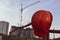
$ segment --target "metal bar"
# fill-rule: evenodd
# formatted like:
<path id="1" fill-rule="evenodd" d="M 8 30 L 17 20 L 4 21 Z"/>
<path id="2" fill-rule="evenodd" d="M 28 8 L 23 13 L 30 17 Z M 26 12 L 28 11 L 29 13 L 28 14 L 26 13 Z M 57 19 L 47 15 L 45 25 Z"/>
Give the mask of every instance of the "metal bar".
<path id="1" fill-rule="evenodd" d="M 31 23 L 28 24 L 24 26 L 18 27 L 14 30 L 9 33 L 11 33 L 21 28 L 23 28 L 31 25 Z M 50 30 L 49 33 L 60 33 L 60 30 Z"/>
<path id="2" fill-rule="evenodd" d="M 20 22 L 20 26 L 22 26 L 22 12 L 23 14 L 22 3 L 21 5 L 21 17 Z"/>
<path id="3" fill-rule="evenodd" d="M 41 1 L 37 1 L 37 2 L 31 4 L 23 8 L 24 9 L 25 9 Z"/>
<path id="4" fill-rule="evenodd" d="M 53 33 L 60 33 L 60 30 L 51 30 L 48 32 Z"/>
<path id="5" fill-rule="evenodd" d="M 18 27 L 14 30 L 10 32 L 10 34 L 15 31 L 21 28 L 23 28 L 31 25 L 31 23 L 28 24 L 24 26 Z"/>

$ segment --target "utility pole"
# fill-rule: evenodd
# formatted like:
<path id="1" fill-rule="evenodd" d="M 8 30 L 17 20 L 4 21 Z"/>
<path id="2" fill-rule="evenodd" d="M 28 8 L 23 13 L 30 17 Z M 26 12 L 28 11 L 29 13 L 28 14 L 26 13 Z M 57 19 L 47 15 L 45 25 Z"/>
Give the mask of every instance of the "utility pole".
<path id="1" fill-rule="evenodd" d="M 20 18 L 21 16 L 20 22 L 20 26 L 22 26 L 22 19 L 23 15 L 22 17 L 23 11 L 23 10 L 31 6 L 40 2 L 41 1 L 36 1 L 38 2 L 35 2 L 23 8 L 22 9 L 23 5 L 21 3 L 21 14 Z"/>

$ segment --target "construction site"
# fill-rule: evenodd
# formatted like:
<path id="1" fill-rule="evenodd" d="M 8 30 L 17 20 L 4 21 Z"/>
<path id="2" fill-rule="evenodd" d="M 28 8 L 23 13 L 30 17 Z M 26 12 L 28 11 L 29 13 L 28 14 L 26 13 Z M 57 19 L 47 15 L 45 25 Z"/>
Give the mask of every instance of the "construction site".
<path id="1" fill-rule="evenodd" d="M 48 1 L 46 0 L 45 2 L 44 0 L 36 0 L 36 1 L 34 1 L 32 0 L 31 2 L 30 0 L 27 1 L 24 1 L 24 0 L 18 0 L 18 1 L 15 0 L 15 1 L 14 0 L 13 1 L 12 0 L 6 3 L 8 5 L 7 7 L 9 7 L 7 8 L 8 10 L 7 10 L 7 13 L 10 13 L 7 17 L 5 14 L 6 18 L 4 17 L 3 13 L 1 13 L 0 15 L 3 15 L 3 17 L 1 16 L 3 18 L 0 18 L 0 19 L 2 19 L 2 20 L 0 20 L 0 40 L 60 40 L 60 35 L 59 34 L 60 34 L 60 29 L 59 29 L 60 24 L 59 24 L 60 22 L 59 22 L 60 20 L 59 20 L 59 17 L 60 17 L 59 12 L 60 12 L 60 10 L 58 6 L 59 6 L 58 3 L 60 2 L 55 0 L 52 1 L 52 0 Z M 13 9 L 15 10 L 14 12 L 11 11 L 12 13 L 10 13 L 10 11 L 8 11 L 9 9 L 8 8 L 10 8 L 8 3 L 10 2 L 11 9 L 10 10 Z M 5 3 L 4 1 L 1 1 L 1 3 Z M 17 7 L 17 11 L 15 9 Z M 15 25 L 11 25 L 15 23 Z M 15 13 L 15 14 L 12 14 L 12 13 Z M 16 26 L 16 23 L 18 26 Z M 58 36 L 55 35 L 58 34 Z M 26 6 L 26 4 L 28 5 Z M 15 15 L 15 17 L 13 15 Z M 53 5 L 56 4 L 56 5 Z M 13 6 L 16 6 L 16 7 Z M 55 2 L 57 2 L 55 3 Z M 35 6 L 35 5 L 37 5 Z M 0 11 L 2 11 L 0 10 Z M 15 12 L 16 11 L 16 13 Z M 20 11 L 18 12 L 18 11 Z M 16 13 L 18 13 L 16 14 Z M 26 13 L 28 13 L 26 14 Z M 10 17 L 10 19 L 9 18 Z M 14 18 L 16 18 L 14 19 Z M 10 23 L 10 22 L 12 22 Z M 55 26 L 57 26 L 55 27 Z M 16 2 L 16 3 L 15 2 Z M 15 3 L 15 4 L 14 3 Z M 40 3 L 41 3 L 41 4 Z M 59 10 L 58 10 L 59 9 Z M 5 11 L 4 11 L 5 12 Z M 24 13 L 25 13 L 25 14 Z M 31 13 L 31 14 L 30 14 Z M 17 15 L 18 14 L 18 15 Z M 10 15 L 10 16 L 9 16 Z M 8 17 L 9 16 L 9 17 Z M 11 20 L 10 20 L 11 19 Z M 5 20 L 5 21 L 4 20 Z M 10 20 L 10 21 L 9 21 Z M 57 27 L 58 26 L 58 27 Z M 52 35 L 51 34 L 52 34 Z M 58 37 L 59 36 L 59 37 Z"/>
<path id="2" fill-rule="evenodd" d="M 30 23 L 24 26 L 20 27 L 12 26 L 11 30 L 8 36 L 8 29 L 9 23 L 4 21 L 0 21 L 0 24 L 2 24 L 4 25 L 1 25 L 0 26 L 1 29 L 2 26 L 4 27 L 2 29 L 4 30 L 2 30 L 0 29 L 0 31 L 1 32 L 0 35 L 0 40 L 60 40 L 60 38 L 49 39 L 49 33 L 60 33 L 60 30 L 50 30 L 48 34 L 47 33 L 46 37 L 42 38 L 36 38 L 33 32 L 33 29 L 32 28 L 28 28 L 24 29 L 23 28 L 28 26 L 32 24 Z M 6 28 L 5 29 L 5 27 L 6 27 Z"/>

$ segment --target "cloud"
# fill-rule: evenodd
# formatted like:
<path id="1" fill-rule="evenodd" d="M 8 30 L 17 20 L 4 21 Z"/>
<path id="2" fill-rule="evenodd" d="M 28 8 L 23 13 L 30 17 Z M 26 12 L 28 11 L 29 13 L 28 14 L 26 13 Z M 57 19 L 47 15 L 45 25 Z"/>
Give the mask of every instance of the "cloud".
<path id="1" fill-rule="evenodd" d="M 18 14 L 17 13 L 18 13 L 18 8 L 16 6 L 14 6 L 11 4 L 11 1 L 8 0 L 5 0 L 5 1 L 3 0 L 2 1 L 0 0 L 0 19 L 5 20 L 10 22 L 15 23 L 15 22 L 13 22 L 13 21 L 18 21 L 14 19 L 17 19 L 19 17 L 17 16 Z M 12 21 L 12 20 L 14 20 Z"/>
<path id="2" fill-rule="evenodd" d="M 20 15 L 19 11 L 19 7 L 16 7 L 18 6 L 11 3 L 12 0 L 0 0 L 0 21 L 5 21 L 9 22 L 9 31 L 11 27 L 11 25 L 17 25 L 18 22 L 19 24 L 19 13 Z M 16 4 L 16 3 L 15 2 L 15 4 Z"/>

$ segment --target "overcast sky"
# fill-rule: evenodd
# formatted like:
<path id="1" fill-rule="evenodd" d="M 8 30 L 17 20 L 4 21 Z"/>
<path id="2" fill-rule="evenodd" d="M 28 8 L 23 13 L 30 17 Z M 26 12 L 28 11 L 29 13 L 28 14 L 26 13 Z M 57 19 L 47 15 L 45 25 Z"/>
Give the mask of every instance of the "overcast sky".
<path id="1" fill-rule="evenodd" d="M 24 25 L 31 22 L 31 18 L 34 13 L 39 10 L 47 10 L 51 12 L 53 16 L 53 20 L 52 25 L 50 29 L 54 29 L 52 28 L 59 30 L 60 30 L 60 0 L 0 0 L 0 21 L 6 21 L 10 23 L 10 27 L 12 25 L 18 26 L 18 25 L 20 22 L 20 16 L 21 10 L 20 12 L 21 6 L 21 4 L 23 4 L 23 8 L 37 1 L 40 1 L 40 3 L 38 3 L 27 8 L 23 10 L 23 15 L 22 13 L 23 17 L 22 19 L 24 20 L 22 20 L 23 22 L 22 21 L 23 24 Z M 59 37 L 57 33 L 56 37 Z"/>

